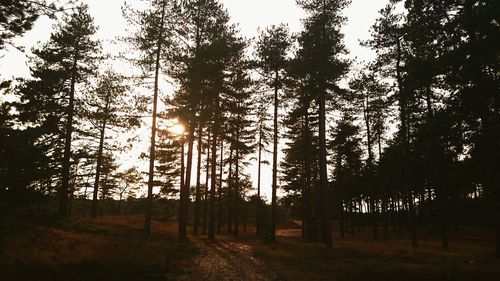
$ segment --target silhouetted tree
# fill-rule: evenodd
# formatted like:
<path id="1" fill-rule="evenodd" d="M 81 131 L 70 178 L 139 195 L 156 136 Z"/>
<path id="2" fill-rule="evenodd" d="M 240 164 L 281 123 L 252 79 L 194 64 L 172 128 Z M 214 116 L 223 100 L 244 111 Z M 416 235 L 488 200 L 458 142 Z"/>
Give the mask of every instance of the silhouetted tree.
<path id="1" fill-rule="evenodd" d="M 277 198 L 276 193 L 277 189 L 278 149 L 278 130 L 279 92 L 283 87 L 283 80 L 285 75 L 285 71 L 288 63 L 287 53 L 291 46 L 291 41 L 287 25 L 280 25 L 278 26 L 273 26 L 261 33 L 257 46 L 258 65 L 261 70 L 263 79 L 274 92 L 274 96 L 273 101 L 274 105 L 273 126 L 273 141 L 272 180 L 272 190 L 270 220 L 268 235 L 268 240 L 274 242 L 276 238 L 275 236 L 276 220 L 276 210 Z"/>
<path id="2" fill-rule="evenodd" d="M 402 25 L 402 15 L 395 13 L 395 4 L 390 2 L 381 12 L 381 16 L 372 27 L 372 35 L 373 39 L 367 43 L 373 48 L 379 50 L 376 66 L 388 76 L 395 79 L 397 90 L 397 98 L 399 109 L 399 116 L 400 128 L 398 134 L 398 138 L 401 143 L 400 147 L 401 151 L 401 181 L 402 187 L 405 191 L 408 205 L 408 218 L 410 233 L 413 248 L 417 246 L 414 205 L 414 198 L 409 183 L 409 168 L 410 138 L 409 134 L 410 130 L 409 121 L 409 106 L 410 102 L 413 97 L 408 89 L 406 89 L 404 68 L 406 55 L 407 53 L 404 45 L 403 38 L 405 30 Z"/>
<path id="3" fill-rule="evenodd" d="M 56 17 L 56 13 L 63 10 L 63 6 L 57 1 L 33 0 L 5 0 L 0 7 L 0 26 L 1 30 L 0 37 L 0 50 L 4 48 L 6 44 L 12 44 L 11 39 L 22 35 L 27 31 L 31 30 L 36 20 L 41 16 L 47 16 L 53 19 Z M 71 5 L 73 1 L 69 1 L 67 5 Z"/>
<path id="4" fill-rule="evenodd" d="M 177 1 L 173 0 L 152 0 L 148 2 L 148 7 L 143 11 L 138 11 L 128 8 L 125 15 L 129 22 L 137 26 L 138 31 L 130 36 L 129 40 L 135 48 L 141 51 L 141 56 L 138 63 L 147 73 L 154 72 L 154 81 L 152 111 L 151 139 L 150 144 L 148 190 L 146 203 L 145 222 L 144 231 L 146 235 L 150 234 L 153 203 L 154 170 L 156 139 L 156 125 L 159 88 L 158 86 L 161 68 L 165 66 L 165 62 L 171 40 L 172 30 L 175 30 L 176 17 L 174 16 L 178 8 Z"/>
<path id="5" fill-rule="evenodd" d="M 257 196 L 256 219 L 256 234 L 260 236 L 262 225 L 262 211 L 261 188 L 261 169 L 262 165 L 270 164 L 268 162 L 262 159 L 262 153 L 269 152 L 266 148 L 271 141 L 271 129 L 268 123 L 270 120 L 270 115 L 268 109 L 271 104 L 269 99 L 265 92 L 255 92 L 253 99 L 255 119 L 255 128 L 257 135 L 257 166 L 258 164 L 257 173 Z"/>
<path id="6" fill-rule="evenodd" d="M 34 57 L 32 61 L 31 74 L 36 79 L 26 81 L 19 90 L 20 101 L 16 106 L 20 112 L 19 122 L 30 122 L 30 127 L 39 128 L 30 132 L 36 134 L 33 139 L 46 155 L 47 164 L 42 164 L 41 168 L 46 170 L 48 178 L 52 178 L 55 171 L 60 172 L 61 176 L 59 189 L 60 203 L 59 213 L 65 215 L 68 209 L 68 195 L 70 184 L 72 135 L 75 116 L 75 100 L 81 99 L 81 94 L 87 77 L 94 72 L 99 52 L 99 43 L 91 38 L 96 31 L 86 6 L 82 5 L 75 8 L 73 12 L 66 15 L 56 27 L 48 42 L 33 51 Z M 53 183 L 47 183 L 49 187 Z"/>
<path id="7" fill-rule="evenodd" d="M 329 247 L 331 247 L 330 209 L 328 200 L 329 196 L 327 169 L 326 126 L 326 105 L 334 94 L 341 95 L 341 90 L 338 86 L 339 79 L 347 72 L 348 62 L 339 56 L 346 53 L 342 40 L 343 36 L 340 30 L 341 26 L 345 21 L 345 17 L 340 13 L 350 2 L 345 0 L 301 0 L 296 2 L 306 11 L 308 16 L 304 21 L 304 29 L 299 36 L 299 50 L 297 55 L 302 67 L 306 69 L 305 73 L 308 77 L 310 88 L 318 107 L 319 125 L 318 129 L 319 161 L 319 188 L 317 194 L 318 202 L 317 206 L 320 219 L 322 241 Z"/>
<path id="8" fill-rule="evenodd" d="M 103 157 L 106 145 L 107 129 L 117 132 L 120 128 L 125 130 L 140 126 L 139 121 L 133 117 L 133 100 L 129 99 L 125 96 L 127 89 L 119 79 L 121 78 L 116 74 L 111 72 L 106 72 L 100 79 L 96 88 L 95 93 L 91 98 L 90 96 L 86 106 L 89 108 L 91 121 L 98 131 L 98 136 L 99 142 L 97 150 L 95 170 L 95 179 L 93 189 L 92 217 L 97 215 L 98 193 L 101 170 Z"/>
<path id="9" fill-rule="evenodd" d="M 132 167 L 120 173 L 118 176 L 120 183 L 118 187 L 118 214 L 121 215 L 122 213 L 122 200 L 127 192 L 129 195 L 132 194 L 136 188 L 142 184 L 142 178 L 139 172 L 136 167 Z"/>
<path id="10" fill-rule="evenodd" d="M 377 225 L 378 219 L 375 201 L 379 193 L 376 190 L 374 170 L 374 162 L 373 145 L 375 141 L 373 137 L 374 133 L 374 127 L 379 126 L 381 121 L 376 119 L 376 112 L 380 109 L 377 104 L 373 104 L 372 102 L 380 99 L 381 95 L 385 94 L 385 90 L 372 74 L 361 73 L 360 76 L 350 82 L 350 87 L 353 92 L 353 102 L 355 106 L 361 110 L 365 127 L 366 145 L 367 156 L 366 165 L 366 179 L 369 191 L 369 201 L 372 214 L 371 218 L 373 229 L 373 238 L 378 239 Z"/>

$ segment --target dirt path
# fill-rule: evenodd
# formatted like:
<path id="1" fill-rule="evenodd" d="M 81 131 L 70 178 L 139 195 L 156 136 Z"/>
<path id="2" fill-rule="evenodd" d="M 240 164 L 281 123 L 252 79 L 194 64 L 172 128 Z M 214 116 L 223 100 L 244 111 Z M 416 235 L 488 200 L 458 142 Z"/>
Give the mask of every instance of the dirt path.
<path id="1" fill-rule="evenodd" d="M 252 249 L 249 245 L 239 242 L 220 240 L 212 243 L 200 238 L 192 238 L 192 242 L 200 249 L 200 254 L 195 259 L 193 265 L 186 269 L 185 273 L 176 280 L 192 280 L 199 281 L 203 280 L 212 281 L 223 281 L 227 280 L 236 281 L 252 280 L 259 281 L 265 281 L 278 280 L 276 274 L 262 261 L 253 256 Z"/>

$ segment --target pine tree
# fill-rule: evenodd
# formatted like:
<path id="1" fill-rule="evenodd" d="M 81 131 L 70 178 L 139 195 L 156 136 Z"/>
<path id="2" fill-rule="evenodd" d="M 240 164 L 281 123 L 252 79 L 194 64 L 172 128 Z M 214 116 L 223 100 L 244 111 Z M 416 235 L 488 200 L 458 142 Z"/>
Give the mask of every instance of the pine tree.
<path id="1" fill-rule="evenodd" d="M 222 131 L 224 122 L 226 117 L 224 113 L 230 105 L 228 102 L 234 94 L 241 94 L 241 89 L 237 87 L 233 88 L 235 86 L 231 78 L 237 77 L 242 69 L 239 68 L 245 44 L 242 39 L 237 36 L 236 31 L 233 26 L 229 28 L 216 40 L 207 48 L 208 66 L 215 70 L 214 75 L 210 78 L 213 86 L 207 89 L 212 100 L 211 109 L 213 110 L 212 117 L 212 125 L 211 129 L 212 133 L 211 143 L 212 147 L 211 158 L 212 156 L 211 167 L 211 183 L 209 205 L 208 234 L 210 239 L 214 239 L 215 229 L 215 195 L 217 180 L 217 157 L 218 143 L 224 139 L 222 134 L 227 133 Z"/>
<path id="2" fill-rule="evenodd" d="M 301 193 L 302 217 L 303 218 L 302 231 L 303 236 L 308 238 L 309 242 L 318 240 L 318 226 L 313 217 L 315 215 L 313 211 L 315 204 L 318 184 L 316 179 L 318 179 L 318 143 L 317 139 L 318 123 L 317 113 L 313 109 L 314 105 L 313 101 L 314 97 L 312 90 L 312 81 L 308 79 L 308 73 L 309 69 L 303 65 L 300 56 L 300 50 L 298 50 L 295 58 L 291 63 L 289 71 L 290 79 L 287 84 L 287 95 L 286 99 L 291 102 L 291 108 L 286 120 L 287 132 L 287 138 L 292 141 L 285 151 L 284 171 L 285 181 L 288 181 L 286 189 Z M 302 166 L 301 171 L 301 178 L 302 186 L 301 191 L 297 190 L 298 186 L 294 186 L 290 180 L 296 176 L 287 165 L 295 166 L 298 165 Z"/>
<path id="3" fill-rule="evenodd" d="M 159 96 L 159 78 L 161 73 L 161 69 L 165 67 L 165 62 L 171 41 L 172 30 L 175 30 L 176 16 L 178 9 L 177 1 L 173 0 L 151 0 L 146 10 L 142 11 L 136 11 L 129 9 L 125 15 L 130 23 L 137 25 L 138 31 L 129 38 L 129 40 L 135 48 L 141 51 L 141 57 L 138 62 L 144 69 L 147 73 L 154 72 L 154 81 L 152 111 L 151 139 L 150 144 L 148 182 L 148 189 L 146 206 L 144 231 L 146 235 L 150 235 L 153 203 L 154 170 L 155 164 L 156 132 L 157 109 Z"/>
<path id="4" fill-rule="evenodd" d="M 0 132 L 1 136 L 0 141 L 0 195 L 7 202 L 16 204 L 27 203 L 32 201 L 40 195 L 49 195 L 53 190 L 52 178 L 56 172 L 51 166 L 52 158 L 46 154 L 47 150 L 46 144 L 39 141 L 44 138 L 47 139 L 57 133 L 52 130 L 55 120 L 46 120 L 38 119 L 41 122 L 34 126 L 31 122 L 37 119 L 24 119 L 31 113 L 23 112 L 17 114 L 13 114 L 14 107 L 19 111 L 22 107 L 24 111 L 27 108 L 14 103 L 8 103 L 6 102 L 1 104 Z M 24 129 L 20 130 L 15 127 L 21 124 L 26 124 Z M 23 91 L 27 90 L 23 84 Z"/>
<path id="5" fill-rule="evenodd" d="M 229 95 L 229 84 L 233 66 L 241 54 L 241 40 L 237 37 L 235 27 L 229 24 L 229 16 L 218 1 L 192 0 L 183 3 L 183 19 L 186 24 L 179 34 L 182 38 L 181 42 L 176 45 L 177 53 L 173 58 L 171 73 L 180 86 L 174 97 L 176 105 L 174 111 L 185 118 L 187 126 L 187 137 L 186 188 L 181 192 L 179 229 L 180 237 L 184 237 L 187 224 L 188 212 L 190 178 L 192 173 L 191 168 L 194 147 L 195 131 L 201 125 L 211 128 L 210 177 L 210 188 L 208 204 L 208 235 L 210 239 L 215 239 L 215 205 L 217 181 L 217 171 L 218 145 L 222 139 L 219 135 L 222 131 L 222 125 L 226 116 L 225 95 Z"/>
<path id="6" fill-rule="evenodd" d="M 467 131 L 475 137 L 466 138 L 466 143 L 473 144 L 474 149 L 469 154 L 473 163 L 473 167 L 479 176 L 479 180 L 490 193 L 489 199 L 491 212 L 496 215 L 492 221 L 496 230 L 496 256 L 500 259 L 500 188 L 500 176 L 496 170 L 498 158 L 500 154 L 500 92 L 498 71 L 493 70 L 498 68 L 500 50 L 496 40 L 500 33 L 500 29 L 497 23 L 499 7 L 498 1 L 483 1 L 463 0 L 447 6 L 448 11 L 458 11 L 457 15 L 445 25 L 446 30 L 451 30 L 443 44 L 449 47 L 443 57 L 446 81 L 454 93 L 447 102 L 457 110 L 453 115 L 459 117 L 457 124 L 464 122 L 473 128 Z"/>
<path id="7" fill-rule="evenodd" d="M 318 212 L 320 216 L 321 234 L 322 240 L 327 247 L 331 247 L 331 233 L 329 204 L 328 200 L 329 196 L 327 169 L 326 126 L 326 103 L 330 101 L 333 94 L 341 95 L 338 85 L 339 79 L 347 72 L 348 62 L 339 57 L 346 52 L 342 40 L 343 36 L 339 29 L 345 20 L 341 12 L 350 2 L 345 0 L 302 0 L 297 3 L 305 10 L 308 16 L 304 21 L 304 29 L 299 37 L 299 46 L 298 58 L 310 80 L 311 91 L 318 107 L 319 126 L 318 131 L 319 143 L 319 173 Z"/>
<path id="8" fill-rule="evenodd" d="M 119 195 L 118 204 L 118 212 L 117 210 L 118 215 L 122 215 L 122 201 L 126 194 L 128 197 L 136 190 L 139 183 L 141 183 L 142 178 L 139 172 L 136 167 L 131 167 L 118 175 L 119 180 L 120 179 L 121 183 L 118 188 L 118 197 Z"/>
<path id="9" fill-rule="evenodd" d="M 187 128 L 187 139 L 186 184 L 180 194 L 179 225 L 179 234 L 181 239 L 185 238 L 188 217 L 189 191 L 191 180 L 195 133 L 201 121 L 208 126 L 209 120 L 201 120 L 205 118 L 211 119 L 211 114 L 204 113 L 214 111 L 214 94 L 206 84 L 213 80 L 215 75 L 220 75 L 220 73 L 214 73 L 212 67 L 218 68 L 223 59 L 216 61 L 226 49 L 223 45 L 216 48 L 217 44 L 224 43 L 221 39 L 227 31 L 228 23 L 228 15 L 222 8 L 221 4 L 216 1 L 192 0 L 183 3 L 183 19 L 185 23 L 180 34 L 182 40 L 176 45 L 177 53 L 173 58 L 171 73 L 180 86 L 174 97 L 176 101 L 176 111 L 185 117 Z M 212 180 L 216 173 L 212 173 Z M 216 129 L 211 131 L 216 134 Z"/>
<path id="10" fill-rule="evenodd" d="M 365 127 L 366 145 L 367 156 L 366 165 L 366 180 L 368 185 L 370 208 L 372 212 L 371 218 L 373 229 L 373 238 L 377 240 L 378 236 L 377 228 L 378 216 L 375 206 L 376 196 L 378 196 L 378 192 L 376 192 L 374 168 L 374 156 L 373 151 L 374 137 L 374 127 L 376 127 L 380 121 L 376 119 L 376 111 L 379 110 L 373 103 L 374 100 L 379 100 L 381 95 L 385 94 L 384 88 L 376 79 L 373 74 L 369 74 L 362 72 L 359 77 L 357 77 L 350 82 L 350 87 L 353 92 L 353 101 L 356 108 L 360 108 L 362 114 Z"/>
<path id="11" fill-rule="evenodd" d="M 225 103 L 230 115 L 227 121 L 226 130 L 229 134 L 230 138 L 226 140 L 235 152 L 234 158 L 228 160 L 234 165 L 234 173 L 228 183 L 230 192 L 228 199 L 232 204 L 232 208 L 227 209 L 234 222 L 234 229 L 233 234 L 238 236 L 240 211 L 243 193 L 241 178 L 242 168 L 249 163 L 244 163 L 245 157 L 253 151 L 254 132 L 251 127 L 252 122 L 244 116 L 249 116 L 251 112 L 251 103 L 249 87 L 251 82 L 243 62 L 237 62 L 232 67 L 233 72 L 229 82 L 230 88 L 228 92 L 228 99 Z M 242 42 L 234 47 L 240 49 L 234 51 L 239 54 L 234 57 L 242 59 L 245 45 Z"/>
<path id="12" fill-rule="evenodd" d="M 399 113 L 400 129 L 398 133 L 398 137 L 401 144 L 399 146 L 401 150 L 401 181 L 402 188 L 406 194 L 405 198 L 408 203 L 408 222 L 410 233 L 410 238 L 413 247 L 417 247 L 414 205 L 414 199 L 409 181 L 410 145 L 410 130 L 409 119 L 410 111 L 409 109 L 410 103 L 414 97 L 406 86 L 406 76 L 404 71 L 405 61 L 407 54 L 404 44 L 404 40 L 405 31 L 402 25 L 402 15 L 395 13 L 395 4 L 390 2 L 381 12 L 381 16 L 372 27 L 372 40 L 366 43 L 373 48 L 379 50 L 376 66 L 379 67 L 384 74 L 395 79 L 397 90 L 397 99 L 399 107 Z"/>
<path id="13" fill-rule="evenodd" d="M 337 196 L 340 196 L 339 200 L 340 206 L 340 232 L 342 237 L 347 230 L 346 218 L 344 207 L 349 208 L 349 212 L 351 235 L 354 235 L 354 228 L 353 203 L 356 199 L 356 196 L 361 197 L 359 185 L 361 176 L 361 167 L 362 169 L 361 157 L 362 153 L 361 148 L 361 138 L 359 137 L 360 131 L 359 127 L 353 124 L 354 120 L 349 112 L 345 112 L 341 120 L 339 120 L 332 132 L 332 137 L 328 147 L 333 151 L 333 155 L 335 160 L 335 167 L 333 177 Z"/>
<path id="14" fill-rule="evenodd" d="M 165 196 L 171 196 L 179 193 L 180 189 L 175 187 L 180 186 L 181 172 L 181 158 L 182 154 L 181 141 L 182 136 L 175 135 L 167 129 L 165 130 L 158 130 L 157 156 L 158 162 L 155 168 L 155 179 L 154 186 L 160 187 L 160 193 Z"/>
<path id="15" fill-rule="evenodd" d="M 285 137 L 291 141 L 286 143 L 284 160 L 281 164 L 283 176 L 282 180 L 284 183 L 283 188 L 287 194 L 284 199 L 291 208 L 297 209 L 302 218 L 302 236 L 311 241 L 316 240 L 317 233 L 312 224 L 312 214 L 314 189 L 317 185 L 314 179 L 317 178 L 317 168 L 318 152 L 317 141 L 313 135 L 313 130 L 317 125 L 317 118 L 309 114 L 309 108 L 304 108 L 303 99 L 302 95 L 299 100 L 294 102 L 292 110 L 285 121 L 287 129 Z"/>
<path id="16" fill-rule="evenodd" d="M 127 98 L 126 93 L 128 89 L 120 80 L 121 78 L 115 73 L 108 71 L 100 77 L 94 94 L 88 98 L 87 105 L 91 112 L 89 114 L 91 119 L 91 123 L 94 124 L 98 132 L 97 138 L 99 139 L 96 158 L 95 173 L 95 177 L 93 191 L 92 216 L 97 216 L 98 196 L 98 192 L 100 180 L 101 168 L 103 159 L 104 151 L 110 149 L 106 147 L 106 140 L 109 139 L 108 135 L 110 128 L 114 133 L 120 130 L 129 130 L 139 126 L 140 124 L 134 116 L 133 102 L 131 98 Z"/>
<path id="17" fill-rule="evenodd" d="M 271 129 L 269 125 L 270 117 L 268 110 L 270 103 L 269 97 L 265 94 L 265 90 L 254 94 L 253 98 L 255 121 L 255 130 L 257 134 L 257 166 L 258 164 L 257 173 L 257 197 L 256 220 L 256 234 L 260 236 L 262 227 L 262 210 L 261 187 L 261 169 L 262 165 L 267 165 L 269 162 L 262 159 L 263 153 L 269 152 L 266 148 L 271 141 Z"/>
<path id="18" fill-rule="evenodd" d="M 55 0 L 50 2 L 43 0 L 36 0 L 32 1 L 24 0 L 5 0 L 0 7 L 0 27 L 2 31 L 0 34 L 0 51 L 4 48 L 6 44 L 12 44 L 11 39 L 20 36 L 29 30 L 31 30 L 36 20 L 41 16 L 45 15 L 51 18 L 55 18 L 57 12 L 63 11 L 63 7 L 58 4 Z"/>
<path id="19" fill-rule="evenodd" d="M 42 129 L 36 137 L 37 144 L 49 159 L 47 165 L 42 165 L 51 176 L 55 171 L 60 172 L 61 176 L 59 189 L 60 203 L 59 213 L 66 216 L 68 209 L 68 196 L 70 184 L 70 177 L 72 153 L 71 152 L 73 127 L 76 117 L 75 104 L 81 97 L 82 88 L 88 76 L 94 72 L 96 62 L 99 58 L 99 42 L 91 38 L 96 31 L 92 18 L 88 15 L 87 6 L 77 6 L 72 13 L 65 16 L 62 22 L 56 26 L 56 30 L 51 36 L 48 42 L 44 44 L 39 48 L 33 50 L 35 57 L 32 61 L 31 73 L 35 79 L 26 81 L 19 90 L 20 98 L 22 102 L 17 105 L 21 113 L 19 117 L 21 122 L 35 121 L 32 127 Z"/>
<path id="20" fill-rule="evenodd" d="M 257 46 L 258 65 L 262 73 L 263 79 L 274 93 L 273 102 L 274 113 L 273 118 L 273 147 L 272 176 L 272 193 L 271 204 L 270 221 L 268 235 L 268 240 L 272 242 L 276 240 L 275 234 L 276 222 L 277 187 L 278 167 L 278 115 L 280 99 L 279 98 L 279 93 L 283 86 L 284 73 L 288 64 L 287 53 L 291 46 L 291 41 L 287 25 L 280 25 L 278 26 L 272 26 L 261 33 Z"/>

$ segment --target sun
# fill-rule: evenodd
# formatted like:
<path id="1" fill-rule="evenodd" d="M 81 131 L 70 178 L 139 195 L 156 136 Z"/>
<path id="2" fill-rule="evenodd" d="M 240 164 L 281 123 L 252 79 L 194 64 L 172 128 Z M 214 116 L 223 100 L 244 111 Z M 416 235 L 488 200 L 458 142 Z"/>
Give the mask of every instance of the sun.
<path id="1" fill-rule="evenodd" d="M 169 128 L 169 131 L 174 134 L 177 135 L 182 135 L 185 131 L 185 129 L 183 125 L 181 124 L 175 124 Z"/>

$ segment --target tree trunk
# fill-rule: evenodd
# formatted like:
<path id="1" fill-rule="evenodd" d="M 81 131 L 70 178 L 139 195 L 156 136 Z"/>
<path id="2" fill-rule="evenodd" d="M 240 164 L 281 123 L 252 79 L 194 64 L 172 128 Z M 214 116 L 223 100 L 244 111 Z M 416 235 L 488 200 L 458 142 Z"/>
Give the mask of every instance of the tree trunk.
<path id="1" fill-rule="evenodd" d="M 497 201 L 495 205 L 496 217 L 496 221 L 495 225 L 496 231 L 496 258 L 499 259 L 500 259 L 500 202 L 497 197 Z"/>
<path id="2" fill-rule="evenodd" d="M 382 194 L 382 209 L 381 213 L 383 216 L 383 230 L 384 236 L 383 234 L 384 239 L 388 239 L 389 238 L 388 231 L 388 199 L 386 193 Z"/>
<path id="3" fill-rule="evenodd" d="M 180 138 L 181 150 L 180 156 L 181 160 L 180 177 L 180 198 L 179 203 L 178 224 L 178 236 L 180 239 L 184 239 L 181 235 L 181 228 L 182 230 L 181 223 L 183 214 L 182 210 L 183 206 L 183 192 L 185 192 L 185 178 L 186 180 L 185 173 L 185 143 L 184 134 L 182 134 Z"/>
<path id="4" fill-rule="evenodd" d="M 106 97 L 106 101 L 104 113 L 104 119 L 102 125 L 100 129 L 100 137 L 97 157 L 96 170 L 94 185 L 93 195 L 92 208 L 92 216 L 94 219 L 97 215 L 98 199 L 98 194 L 100 175 L 103 156 L 104 142 L 106 126 L 110 100 L 109 92 Z"/>
<path id="5" fill-rule="evenodd" d="M 69 196 L 68 215 L 71 215 L 74 201 L 75 183 L 78 176 L 78 166 L 79 162 L 77 162 L 74 171 L 74 173 L 71 185 L 71 187 L 69 190 Z"/>
<path id="6" fill-rule="evenodd" d="M 397 219 L 396 215 L 397 213 L 395 200 L 394 195 L 393 193 L 391 197 L 391 222 L 393 226 L 393 231 L 395 232 L 397 228 L 397 224 L 396 219 Z"/>
<path id="7" fill-rule="evenodd" d="M 363 214 L 363 200 L 360 196 L 359 198 L 359 206 L 357 210 L 358 224 L 358 232 L 361 232 L 362 229 L 364 232 L 365 226 L 365 220 Z"/>
<path id="8" fill-rule="evenodd" d="M 350 212 L 349 216 L 350 218 L 349 222 L 350 226 L 350 232 L 351 236 L 354 236 L 355 232 L 354 231 L 356 217 L 355 210 L 356 201 L 354 197 L 353 198 L 353 193 L 352 180 L 349 180 L 350 201 Z M 358 228 L 359 226 L 360 225 L 358 221 Z M 349 177 L 350 179 L 352 178 L 350 177 Z M 359 227 L 358 230 L 359 232 Z"/>
<path id="9" fill-rule="evenodd" d="M 258 165 L 257 186 L 257 195 L 256 216 L 256 235 L 260 235 L 261 233 L 261 166 L 262 162 L 261 158 L 262 154 L 262 133 L 263 135 L 262 128 L 259 133 L 258 148 Z"/>
<path id="10" fill-rule="evenodd" d="M 404 212 L 404 210 L 402 210 L 401 202 L 401 198 L 398 196 L 397 198 L 396 196 L 397 202 L 397 215 L 397 229 L 398 235 L 401 235 L 402 233 L 402 215 Z"/>
<path id="11" fill-rule="evenodd" d="M 233 212 L 232 206 L 233 196 L 233 190 L 232 192 L 233 184 L 233 174 L 232 170 L 233 162 L 233 151 L 234 151 L 232 146 L 230 146 L 229 163 L 229 167 L 227 183 L 227 199 L 226 197 L 227 203 L 227 234 L 231 234 L 233 229 L 233 222 L 232 218 Z"/>
<path id="12" fill-rule="evenodd" d="M 278 70 L 275 71 L 274 90 L 274 107 L 273 130 L 273 161 L 272 166 L 272 190 L 271 207 L 269 229 L 269 236 L 268 238 L 269 242 L 276 242 L 275 230 L 276 232 L 276 208 L 277 200 L 276 196 L 277 186 L 277 172 L 278 150 L 278 95 L 278 83 L 279 75 Z"/>
<path id="13" fill-rule="evenodd" d="M 329 191 L 327 173 L 327 159 L 326 136 L 326 91 L 322 84 L 319 90 L 318 105 L 319 103 L 319 174 L 320 178 L 319 187 L 320 200 L 319 202 L 320 208 L 321 228 L 322 240 L 328 248 L 332 246 L 331 232 L 329 208 Z"/>
<path id="14" fill-rule="evenodd" d="M 203 217 L 203 221 L 202 234 L 206 234 L 207 232 L 208 204 L 208 188 L 210 164 L 210 160 L 211 134 L 211 130 L 210 126 L 208 126 L 207 133 L 207 139 L 206 160 L 206 170 L 205 185 L 204 196 Z"/>
<path id="15" fill-rule="evenodd" d="M 309 138 L 310 132 L 308 104 L 304 104 L 304 142 L 303 146 L 304 160 L 304 195 L 303 193 L 304 201 L 304 220 L 305 224 L 304 228 L 309 241 L 315 240 L 317 229 L 311 229 L 316 226 L 312 222 L 312 202 L 313 198 L 311 190 L 310 177 L 311 173 L 310 168 L 309 150 L 311 143 Z"/>
<path id="16" fill-rule="evenodd" d="M 375 200 L 375 190 L 373 182 L 373 159 L 372 146 L 371 133 L 370 114 L 369 109 L 370 104 L 369 93 L 364 94 L 363 108 L 366 130 L 367 149 L 368 155 L 368 182 L 370 194 L 369 202 L 370 206 L 370 211 L 372 211 L 367 214 L 371 217 L 373 239 L 378 239 L 377 224 L 377 214 L 374 202 Z"/>
<path id="17" fill-rule="evenodd" d="M 342 200 L 340 200 L 339 217 L 339 225 L 340 237 L 343 238 L 345 237 L 344 226 L 345 228 L 345 221 L 344 223 L 345 218 L 344 209 L 344 201 Z"/>
<path id="18" fill-rule="evenodd" d="M 194 134 L 196 126 L 194 110 L 191 110 L 191 119 L 189 123 L 188 142 L 188 146 L 186 166 L 185 185 L 181 186 L 180 201 L 179 229 L 179 239 L 186 239 L 186 233 L 188 216 L 189 198 L 189 194 L 191 181 L 192 163 L 194 143 Z"/>
<path id="19" fill-rule="evenodd" d="M 158 92 L 159 73 L 161 52 L 162 48 L 163 34 L 161 31 L 157 43 L 155 66 L 154 89 L 153 105 L 152 120 L 151 130 L 150 153 L 148 187 L 145 212 L 145 220 L 144 231 L 145 235 L 149 236 L 151 231 L 151 224 L 153 204 L 153 195 L 154 173 L 155 152 L 156 138 L 156 122 L 157 114 Z M 162 13 L 160 26 L 160 30 L 163 30 L 164 25 L 165 9 L 165 4 L 163 4 L 162 9 Z"/>
<path id="20" fill-rule="evenodd" d="M 244 201 L 243 202 L 243 209 L 242 207 L 243 215 L 243 232 L 246 233 L 247 221 L 247 216 L 246 205 Z"/>
<path id="21" fill-rule="evenodd" d="M 439 199 L 440 207 L 440 221 L 441 221 L 440 225 L 441 239 L 442 244 L 441 242 L 443 248 L 448 248 L 448 243 L 447 222 L 447 214 L 446 216 L 447 210 L 447 200 L 445 195 L 441 194 Z"/>
<path id="22" fill-rule="evenodd" d="M 98 199 L 98 192 L 99 184 L 101 169 L 103 154 L 104 139 L 106 122 L 104 120 L 104 122 L 100 130 L 100 138 L 98 151 L 97 158 L 96 171 L 94 185 L 93 193 L 92 208 L 92 216 L 94 219 L 97 215 Z"/>
<path id="23" fill-rule="evenodd" d="M 195 208 L 194 213 L 193 234 L 197 236 L 198 232 L 199 222 L 201 193 L 200 188 L 201 168 L 202 154 L 201 149 L 202 151 L 202 126 L 201 121 L 198 128 L 198 132 L 197 163 L 196 185 L 195 198 Z"/>
<path id="24" fill-rule="evenodd" d="M 396 73 L 399 92 L 400 111 L 402 142 L 402 161 L 401 165 L 402 173 L 402 180 L 403 188 L 406 192 L 406 196 L 408 201 L 408 225 L 410 234 L 410 238 L 413 248 L 417 247 L 416 231 L 415 227 L 414 216 L 413 195 L 407 183 L 407 157 L 409 145 L 408 142 L 407 113 L 406 102 L 407 102 L 406 95 L 403 88 L 403 83 L 401 73 L 401 44 L 399 36 L 397 39 L 397 52 Z"/>
<path id="25" fill-rule="evenodd" d="M 74 108 L 75 92 L 75 87 L 77 74 L 77 70 L 79 58 L 79 42 L 77 42 L 73 59 L 72 72 L 70 87 L 69 103 L 67 109 L 67 117 L 65 129 L 66 129 L 65 136 L 64 152 L 62 166 L 62 177 L 60 193 L 59 215 L 67 215 L 68 209 L 68 194 L 69 186 L 70 170 L 71 148 L 73 125 Z"/>
<path id="26" fill-rule="evenodd" d="M 239 163 L 240 151 L 238 147 L 236 150 L 235 173 L 234 200 L 234 224 L 235 222 L 234 229 L 234 233 L 233 231 L 234 236 L 238 236 L 239 232 L 240 202 L 241 198 L 240 196 L 240 192 L 239 167 Z M 236 143 L 238 144 L 239 142 L 240 128 L 238 128 L 236 134 Z M 238 113 L 238 115 L 238 120 L 240 117 Z"/>
<path id="27" fill-rule="evenodd" d="M 224 141 L 225 140 L 221 139 L 220 156 L 220 168 L 219 175 L 218 196 L 218 208 L 217 221 L 218 219 L 217 228 L 217 234 L 221 234 L 222 230 L 223 223 L 223 219 L 222 215 L 223 215 L 222 201 L 223 193 L 222 189 L 223 173 L 224 164 L 223 162 L 224 152 L 223 147 L 224 149 Z"/>
<path id="28" fill-rule="evenodd" d="M 219 124 L 218 123 L 218 116 L 216 116 L 219 109 L 219 102 L 217 97 L 215 101 L 214 118 L 214 122 L 212 130 L 212 150 L 211 175 L 211 184 L 209 206 L 208 231 L 208 238 L 211 240 L 215 240 L 215 204 L 216 180 L 216 174 L 217 154 L 217 150 L 218 128 Z"/>

